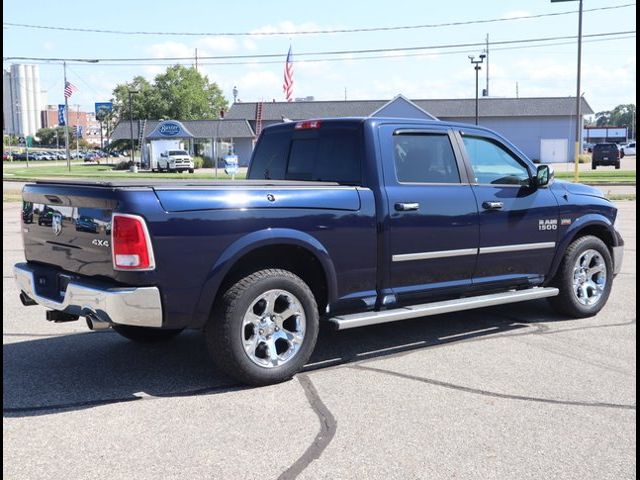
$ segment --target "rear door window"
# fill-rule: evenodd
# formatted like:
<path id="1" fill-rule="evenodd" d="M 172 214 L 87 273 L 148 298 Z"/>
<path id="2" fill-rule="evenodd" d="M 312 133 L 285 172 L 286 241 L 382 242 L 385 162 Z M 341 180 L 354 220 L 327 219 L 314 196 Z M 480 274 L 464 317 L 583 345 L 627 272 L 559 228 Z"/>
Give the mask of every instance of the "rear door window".
<path id="1" fill-rule="evenodd" d="M 396 175 L 399 182 L 404 183 L 460 183 L 460 176 L 452 146 L 447 134 L 412 134 L 393 135 L 394 144 Z"/>

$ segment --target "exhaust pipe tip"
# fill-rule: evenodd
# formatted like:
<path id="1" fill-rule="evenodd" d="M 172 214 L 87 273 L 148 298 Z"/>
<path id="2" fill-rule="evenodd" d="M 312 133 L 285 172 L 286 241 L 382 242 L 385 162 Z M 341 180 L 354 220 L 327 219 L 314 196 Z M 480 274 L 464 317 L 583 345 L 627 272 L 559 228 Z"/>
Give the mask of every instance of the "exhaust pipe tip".
<path id="1" fill-rule="evenodd" d="M 87 325 L 89 329 L 93 331 L 104 330 L 108 329 L 111 325 L 110 322 L 103 321 L 99 318 L 95 312 L 91 311 L 85 311 L 84 313 Z"/>

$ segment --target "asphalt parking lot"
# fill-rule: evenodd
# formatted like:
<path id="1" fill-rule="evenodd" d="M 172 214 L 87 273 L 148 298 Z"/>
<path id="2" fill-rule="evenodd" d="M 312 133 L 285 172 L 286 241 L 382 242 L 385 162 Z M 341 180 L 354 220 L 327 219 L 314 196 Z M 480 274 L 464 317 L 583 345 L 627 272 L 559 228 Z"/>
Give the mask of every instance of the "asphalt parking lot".
<path id="1" fill-rule="evenodd" d="M 425 478 L 486 479 L 624 479 L 636 476 L 636 202 L 620 202 L 626 259 L 607 306 L 598 316 L 577 321 L 556 316 L 543 300 L 335 333 L 324 329 L 315 353 L 305 371 L 284 384 L 262 388 L 245 388 L 222 376 L 209 361 L 202 335 L 188 331 L 169 343 L 151 346 L 134 345 L 111 331 L 89 332 L 83 323 L 52 324 L 45 321 L 43 307 L 22 308 L 12 276 L 12 265 L 23 259 L 18 203 L 3 203 L 3 475 L 9 479 L 165 479 L 421 479 Z"/>

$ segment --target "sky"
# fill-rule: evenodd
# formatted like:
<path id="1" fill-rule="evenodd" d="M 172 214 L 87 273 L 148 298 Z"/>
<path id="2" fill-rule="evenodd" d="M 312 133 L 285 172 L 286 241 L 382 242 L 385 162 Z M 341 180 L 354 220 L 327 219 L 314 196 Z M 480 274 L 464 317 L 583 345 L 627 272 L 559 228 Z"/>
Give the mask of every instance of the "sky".
<path id="1" fill-rule="evenodd" d="M 508 0 L 479 2 L 474 0 L 422 1 L 260 1 L 227 2 L 199 1 L 163 1 L 55 2 L 40 0 L 7 0 L 3 1 L 3 65 L 34 62 L 4 60 L 13 56 L 69 58 L 153 58 L 152 62 L 106 64 L 68 63 L 68 80 L 78 88 L 69 102 L 91 111 L 95 102 L 109 101 L 114 87 L 140 74 L 150 80 L 173 63 L 162 58 L 191 57 L 179 63 L 191 65 L 197 48 L 199 70 L 218 84 L 231 104 L 235 85 L 240 101 L 285 101 L 282 88 L 285 57 L 290 44 L 294 55 L 294 97 L 312 96 L 318 100 L 390 99 L 399 94 L 415 99 L 475 97 L 475 73 L 468 56 L 483 53 L 481 46 L 367 54 L 348 54 L 337 57 L 329 55 L 305 56 L 311 52 L 418 47 L 485 42 L 487 33 L 491 42 L 577 35 L 578 13 L 531 19 L 513 19 L 524 16 L 577 10 L 578 1 L 552 3 L 548 0 Z M 541 45 L 532 42 L 490 46 L 490 96 L 505 97 L 576 96 L 577 41 L 559 40 Z M 583 46 L 582 92 L 594 111 L 608 110 L 622 103 L 635 103 L 636 65 L 635 33 L 624 38 L 585 38 Z M 635 31 L 636 7 L 632 0 L 584 0 L 585 9 L 630 5 L 625 7 L 584 13 L 583 34 Z M 47 104 L 63 103 L 63 67 L 58 62 L 40 65 L 41 88 L 47 91 Z M 436 24 L 505 18 L 501 22 L 382 31 L 302 35 L 290 32 Z M 200 35 L 132 35 L 62 31 L 7 26 L 6 22 L 46 26 L 133 31 L 204 33 Z M 244 62 L 240 65 L 215 65 L 222 60 L 202 60 L 206 56 L 275 54 L 279 57 L 225 60 L 221 62 Z M 283 36 L 236 36 L 212 34 L 240 32 L 286 32 Z M 481 65 L 480 89 L 485 88 L 486 65 Z"/>

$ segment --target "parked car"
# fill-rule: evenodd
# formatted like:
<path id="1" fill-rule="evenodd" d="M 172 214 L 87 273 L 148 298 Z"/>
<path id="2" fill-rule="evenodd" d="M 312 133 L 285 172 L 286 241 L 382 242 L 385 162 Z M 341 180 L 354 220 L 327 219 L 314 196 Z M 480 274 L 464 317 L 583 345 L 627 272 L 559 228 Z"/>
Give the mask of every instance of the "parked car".
<path id="1" fill-rule="evenodd" d="M 617 144 L 613 143 L 599 143 L 594 145 L 592 156 L 592 169 L 596 169 L 598 166 L 607 165 L 613 165 L 616 169 L 620 169 L 620 163 L 621 155 Z"/>
<path id="2" fill-rule="evenodd" d="M 48 308 L 47 319 L 58 322 L 85 317 L 91 329 L 113 328 L 119 334 L 139 342 L 172 338 L 185 328 L 203 329 L 211 355 L 223 371 L 247 384 L 261 385 L 284 381 L 300 370 L 313 353 L 321 321 L 339 330 L 547 297 L 564 318 L 592 317 L 605 306 L 622 263 L 623 249 L 616 206 L 594 187 L 555 180 L 549 165 L 535 165 L 498 133 L 478 126 L 437 121 L 386 118 L 293 121 L 264 128 L 252 156 L 246 182 L 185 181 L 138 183 L 119 181 L 58 180 L 24 185 L 24 202 L 62 201 L 74 219 L 81 214 L 112 228 L 81 236 L 64 221 L 47 228 L 22 225 L 26 263 L 15 264 L 14 272 L 24 305 L 42 304 Z M 62 300 L 51 285 L 67 286 Z"/>
<path id="3" fill-rule="evenodd" d="M 634 141 L 626 144 L 621 147 L 621 151 L 623 155 L 636 155 L 636 142 Z"/>
<path id="4" fill-rule="evenodd" d="M 162 153 L 158 161 L 157 168 L 158 171 L 180 172 L 189 171 L 189 173 L 194 173 L 194 163 L 192 158 L 186 150 L 170 150 Z"/>
<path id="5" fill-rule="evenodd" d="M 87 216 L 81 215 L 76 219 L 75 226 L 76 231 L 80 231 L 93 233 L 97 233 L 99 228 L 99 224 L 95 222 L 93 218 Z"/>

